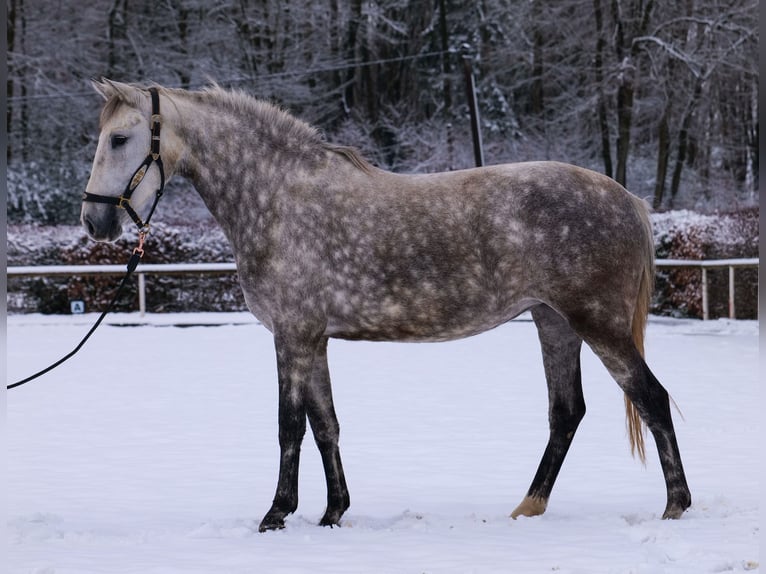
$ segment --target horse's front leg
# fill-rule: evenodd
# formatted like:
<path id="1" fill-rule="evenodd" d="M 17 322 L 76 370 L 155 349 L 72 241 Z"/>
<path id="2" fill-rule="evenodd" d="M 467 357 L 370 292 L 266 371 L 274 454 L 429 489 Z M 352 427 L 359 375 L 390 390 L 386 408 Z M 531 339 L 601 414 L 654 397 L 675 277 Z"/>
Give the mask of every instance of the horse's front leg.
<path id="1" fill-rule="evenodd" d="M 350 505 L 350 500 L 339 452 L 339 426 L 334 407 L 327 358 L 327 339 L 323 338 L 318 346 L 314 359 L 313 371 L 310 384 L 306 391 L 306 408 L 309 422 L 321 455 L 327 484 L 327 510 L 319 523 L 323 526 L 331 526 L 339 524 L 340 518 Z"/>
<path id="2" fill-rule="evenodd" d="M 305 390 L 311 378 L 314 357 L 319 339 L 296 335 L 275 334 L 279 390 L 279 409 L 278 414 L 280 457 L 279 477 L 275 495 L 271 508 L 261 522 L 259 528 L 260 532 L 284 528 L 284 518 L 296 510 L 298 503 L 298 474 L 301 443 L 306 429 L 306 417 Z"/>
<path id="3" fill-rule="evenodd" d="M 538 305 L 532 309 L 532 316 L 537 327 L 541 346 L 549 399 L 549 440 L 535 476 L 526 496 L 512 513 L 511 517 L 540 515 L 545 512 L 551 492 L 579 424 L 585 413 L 585 406 L 581 382 L 580 353 L 582 340 L 558 313 L 546 305 Z"/>

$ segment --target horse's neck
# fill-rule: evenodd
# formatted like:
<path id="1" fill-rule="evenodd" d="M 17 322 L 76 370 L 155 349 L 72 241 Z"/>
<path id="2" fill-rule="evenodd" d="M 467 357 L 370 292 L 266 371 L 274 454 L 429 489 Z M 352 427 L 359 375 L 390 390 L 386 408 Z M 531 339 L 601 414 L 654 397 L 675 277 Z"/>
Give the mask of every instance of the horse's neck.
<path id="1" fill-rule="evenodd" d="M 283 135 L 273 129 L 263 117 L 238 117 L 232 113 L 219 110 L 212 105 L 184 102 L 177 107 L 179 113 L 177 131 L 185 149 L 176 173 L 191 180 L 214 217 L 232 239 L 244 230 L 249 234 L 262 232 L 269 222 L 274 194 L 286 186 L 296 171 L 296 153 L 290 153 L 284 142 L 279 140 Z"/>

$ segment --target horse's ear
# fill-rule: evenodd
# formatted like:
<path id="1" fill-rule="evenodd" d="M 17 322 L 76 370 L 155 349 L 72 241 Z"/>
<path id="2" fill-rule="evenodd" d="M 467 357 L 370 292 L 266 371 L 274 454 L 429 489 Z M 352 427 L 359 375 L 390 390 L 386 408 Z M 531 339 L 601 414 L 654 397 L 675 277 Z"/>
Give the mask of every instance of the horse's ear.
<path id="1" fill-rule="evenodd" d="M 143 97 L 142 90 L 132 85 L 114 81 L 104 78 L 99 81 L 93 80 L 91 83 L 96 91 L 106 100 L 115 97 L 128 104 L 137 107 L 142 103 Z"/>
<path id="2" fill-rule="evenodd" d="M 102 80 L 91 79 L 91 84 L 94 89 L 104 100 L 108 100 L 114 93 L 110 85 L 106 79 L 102 78 Z"/>

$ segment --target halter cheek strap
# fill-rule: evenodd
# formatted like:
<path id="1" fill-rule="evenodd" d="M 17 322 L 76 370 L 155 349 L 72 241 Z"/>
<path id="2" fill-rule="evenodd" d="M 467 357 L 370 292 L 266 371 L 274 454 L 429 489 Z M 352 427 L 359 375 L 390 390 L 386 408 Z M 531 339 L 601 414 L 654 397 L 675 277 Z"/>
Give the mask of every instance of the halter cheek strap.
<path id="1" fill-rule="evenodd" d="M 150 152 L 141 164 L 134 172 L 123 193 L 117 197 L 84 192 L 83 201 L 113 205 L 125 210 L 140 232 L 147 233 L 149 222 L 164 191 L 165 179 L 164 168 L 160 152 L 160 135 L 161 127 L 160 104 L 159 96 L 156 88 L 149 88 L 152 104 L 151 127 L 151 139 Z M 155 198 L 147 218 L 143 221 L 132 206 L 130 200 L 135 189 L 139 186 L 153 162 L 157 164 L 160 174 L 160 186 L 156 193 Z"/>

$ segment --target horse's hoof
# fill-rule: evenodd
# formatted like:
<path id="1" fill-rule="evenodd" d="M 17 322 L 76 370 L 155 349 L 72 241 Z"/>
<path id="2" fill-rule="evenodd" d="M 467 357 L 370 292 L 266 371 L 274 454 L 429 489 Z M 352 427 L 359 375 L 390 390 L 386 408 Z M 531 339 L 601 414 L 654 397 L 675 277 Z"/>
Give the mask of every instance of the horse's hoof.
<path id="1" fill-rule="evenodd" d="M 328 526 L 331 528 L 335 526 L 340 527 L 340 519 L 343 512 L 331 512 L 328 510 L 322 518 L 319 523 L 320 526 Z"/>
<path id="2" fill-rule="evenodd" d="M 673 520 L 680 519 L 683 514 L 688 507 L 689 506 L 674 506 L 676 505 L 667 507 L 663 514 L 662 518 L 665 520 Z"/>
<path id="3" fill-rule="evenodd" d="M 510 514 L 511 518 L 515 520 L 519 516 L 525 516 L 530 517 L 540 515 L 544 513 L 547 507 L 547 501 L 537 497 L 526 496 L 513 512 Z"/>
<path id="4" fill-rule="evenodd" d="M 273 515 L 267 514 L 263 519 L 260 524 L 258 529 L 260 533 L 266 532 L 267 531 L 280 530 L 285 528 L 284 518 L 280 516 Z"/>
<path id="5" fill-rule="evenodd" d="M 691 496 L 687 489 L 678 493 L 672 492 L 673 496 L 669 497 L 667 505 L 662 517 L 664 519 L 679 519 L 682 515 L 691 505 Z"/>
<path id="6" fill-rule="evenodd" d="M 671 509 L 666 509 L 662 517 L 663 520 L 671 520 L 680 519 L 684 511 L 683 509 L 677 508 Z"/>
<path id="7" fill-rule="evenodd" d="M 331 529 L 337 526 L 337 527 L 341 528 L 339 527 L 341 526 L 339 522 L 326 521 L 323 519 L 319 522 L 318 526 L 328 527 Z"/>

